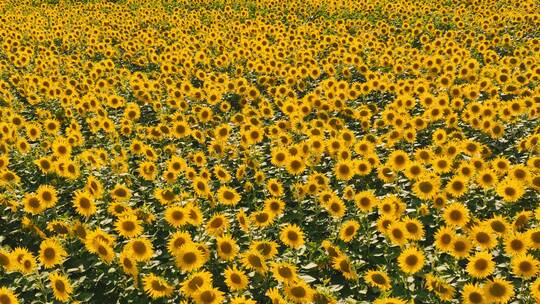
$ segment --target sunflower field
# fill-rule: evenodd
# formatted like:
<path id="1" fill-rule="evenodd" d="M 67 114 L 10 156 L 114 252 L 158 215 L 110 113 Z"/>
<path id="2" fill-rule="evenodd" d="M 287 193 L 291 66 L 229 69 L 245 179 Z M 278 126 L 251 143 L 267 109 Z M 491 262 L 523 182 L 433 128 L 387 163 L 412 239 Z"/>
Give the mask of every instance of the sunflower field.
<path id="1" fill-rule="evenodd" d="M 540 303 L 540 2 L 536 0 L 255 0 L 0 0 L 0 304 L 53 303 L 154 303 L 207 304 L 364 303 L 387 304 L 424 303 Z"/>

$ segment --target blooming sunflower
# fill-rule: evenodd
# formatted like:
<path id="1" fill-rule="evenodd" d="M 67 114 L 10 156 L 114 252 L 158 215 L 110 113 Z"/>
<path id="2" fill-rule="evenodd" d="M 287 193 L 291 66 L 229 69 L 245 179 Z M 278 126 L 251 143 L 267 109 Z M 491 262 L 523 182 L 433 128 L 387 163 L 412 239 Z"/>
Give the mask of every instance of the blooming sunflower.
<path id="1" fill-rule="evenodd" d="M 122 236 L 128 238 L 133 238 L 139 236 L 143 232 L 143 228 L 140 221 L 135 214 L 130 213 L 126 215 L 121 216 L 115 223 L 115 230 Z"/>
<path id="2" fill-rule="evenodd" d="M 483 287 L 484 293 L 488 302 L 491 303 L 496 303 L 501 304 L 508 303 L 513 297 L 515 293 L 514 291 L 514 287 L 511 282 L 503 279 L 498 278 L 494 278 L 494 279 L 487 282 Z"/>
<path id="3" fill-rule="evenodd" d="M 401 270 L 406 273 L 410 274 L 415 273 L 419 271 L 423 268 L 424 264 L 424 254 L 420 250 L 415 247 L 408 247 L 401 252 L 398 258 L 398 263 Z"/>
<path id="4" fill-rule="evenodd" d="M 39 258 L 42 265 L 46 268 L 51 268 L 56 265 L 61 264 L 67 255 L 67 253 L 60 243 L 54 239 L 47 239 L 42 241 L 40 245 L 40 253 Z"/>
<path id="5" fill-rule="evenodd" d="M 240 270 L 235 266 L 231 267 L 228 267 L 224 272 L 225 283 L 229 289 L 229 290 L 234 291 L 243 290 L 247 287 L 249 283 L 249 279 L 247 275 L 241 270 Z"/>
<path id="6" fill-rule="evenodd" d="M 370 285 L 383 291 L 385 291 L 391 288 L 392 287 L 391 283 L 391 279 L 389 277 L 386 273 L 386 272 L 378 270 L 368 270 L 364 275 L 364 280 Z"/>
<path id="7" fill-rule="evenodd" d="M 483 252 L 477 252 L 474 256 L 470 257 L 466 269 L 469 275 L 475 278 L 484 278 L 490 275 L 494 272 L 495 268 L 495 263 L 493 260 L 493 256 L 488 252 L 481 251 Z"/>
<path id="8" fill-rule="evenodd" d="M 285 283 L 291 283 L 297 280 L 297 270 L 295 266 L 293 264 L 285 262 L 274 262 L 271 267 L 273 276 L 277 281 Z"/>
<path id="9" fill-rule="evenodd" d="M 64 275 L 58 272 L 54 272 L 49 274 L 49 279 L 53 292 L 55 299 L 61 302 L 66 302 L 68 301 L 73 290 L 72 286 L 68 278 Z"/>
<path id="10" fill-rule="evenodd" d="M 285 224 L 287 225 L 283 226 L 280 232 L 280 240 L 286 245 L 295 249 L 297 249 L 303 245 L 304 245 L 304 234 L 300 227 L 295 224 Z"/>
<path id="11" fill-rule="evenodd" d="M 147 275 L 142 279 L 143 283 L 143 287 L 145 291 L 152 299 L 156 299 L 164 297 L 170 297 L 175 289 L 167 281 L 162 278 L 151 273 Z"/>
<path id="12" fill-rule="evenodd" d="M 203 266 L 205 262 L 206 262 L 202 252 L 200 250 L 196 245 L 191 243 L 187 243 L 178 249 L 178 253 L 176 255 L 176 263 L 179 268 L 184 271 L 189 272 L 196 270 Z"/>
<path id="13" fill-rule="evenodd" d="M 15 294 L 9 288 L 5 287 L 1 286 L 3 287 L 0 287 L 0 303 L 5 304 L 19 304 L 19 301 Z"/>

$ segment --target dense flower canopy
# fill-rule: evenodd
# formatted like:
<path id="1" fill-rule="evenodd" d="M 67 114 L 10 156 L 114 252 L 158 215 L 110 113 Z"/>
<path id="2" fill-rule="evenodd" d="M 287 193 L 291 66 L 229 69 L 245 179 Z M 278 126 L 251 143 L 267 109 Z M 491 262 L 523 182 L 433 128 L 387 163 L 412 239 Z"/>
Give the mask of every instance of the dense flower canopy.
<path id="1" fill-rule="evenodd" d="M 536 303 L 540 301 L 540 11 L 537 1 L 435 0 L 332 0 L 259 0 L 174 0 L 152 1 L 5 0 L 0 2 L 0 304 L 69 302 L 74 303 L 343 303 Z"/>

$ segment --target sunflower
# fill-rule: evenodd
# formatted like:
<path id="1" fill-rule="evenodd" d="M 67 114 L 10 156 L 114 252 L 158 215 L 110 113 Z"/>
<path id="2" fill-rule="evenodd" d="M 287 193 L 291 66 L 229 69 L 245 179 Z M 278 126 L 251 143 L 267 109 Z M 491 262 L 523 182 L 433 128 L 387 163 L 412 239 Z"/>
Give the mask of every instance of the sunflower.
<path id="1" fill-rule="evenodd" d="M 124 250 L 130 253 L 136 261 L 149 261 L 154 253 L 152 242 L 146 238 L 141 237 L 139 238 L 133 238 L 125 245 Z"/>
<path id="2" fill-rule="evenodd" d="M 488 252 L 477 252 L 474 256 L 470 257 L 467 265 L 466 269 L 469 275 L 475 278 L 484 278 L 490 275 L 494 272 L 495 268 L 495 262 L 493 262 L 493 256 Z"/>
<path id="3" fill-rule="evenodd" d="M 498 182 L 498 178 L 495 171 L 486 168 L 481 170 L 477 173 L 476 182 L 480 187 L 486 190 L 493 188 Z"/>
<path id="4" fill-rule="evenodd" d="M 213 285 L 213 281 L 212 274 L 207 271 L 201 271 L 197 272 L 192 272 L 189 277 L 182 282 L 180 290 L 185 294 L 192 297 L 199 291 L 203 289 L 207 289 Z"/>
<path id="5" fill-rule="evenodd" d="M 285 207 L 285 203 L 283 200 L 276 198 L 268 198 L 270 199 L 265 199 L 264 204 L 264 210 L 271 213 L 272 215 L 277 216 L 283 214 Z"/>
<path id="6" fill-rule="evenodd" d="M 498 278 L 494 278 L 494 279 L 487 282 L 483 287 L 484 293 L 488 302 L 491 303 L 496 303 L 501 304 L 508 303 L 513 297 L 515 293 L 514 291 L 514 287 L 511 282 L 503 279 Z"/>
<path id="7" fill-rule="evenodd" d="M 349 180 L 356 174 L 355 169 L 352 162 L 349 160 L 345 160 L 337 162 L 334 168 L 334 174 L 337 180 Z"/>
<path id="8" fill-rule="evenodd" d="M 539 263 L 534 256 L 527 254 L 522 255 L 514 256 L 511 263 L 513 273 L 517 276 L 525 279 L 529 279 L 535 277 L 539 271 Z"/>
<path id="9" fill-rule="evenodd" d="M 380 298 L 375 300 L 373 303 L 374 304 L 405 304 L 410 303 L 400 298 L 392 297 L 383 297 L 385 298 Z"/>
<path id="10" fill-rule="evenodd" d="M 354 267 L 347 256 L 343 254 L 340 255 L 332 259 L 332 267 L 336 270 L 340 271 L 347 280 L 356 280 L 358 276 Z"/>
<path id="11" fill-rule="evenodd" d="M 287 298 L 291 301 L 295 303 L 307 303 L 311 302 L 314 294 L 313 290 L 308 284 L 301 280 L 297 280 L 296 282 L 289 284 L 285 285 L 285 294 Z"/>
<path id="12" fill-rule="evenodd" d="M 234 206 L 235 205 L 240 201 L 241 197 L 237 192 L 236 190 L 229 187 L 223 186 L 218 189 L 217 193 L 219 202 L 225 205 L 230 205 Z"/>
<path id="13" fill-rule="evenodd" d="M 23 197 L 24 210 L 25 212 L 33 214 L 39 214 L 46 210 L 46 206 L 39 199 L 36 194 L 25 194 L 24 199 Z"/>
<path id="14" fill-rule="evenodd" d="M 446 192 L 452 195 L 452 197 L 458 198 L 464 195 L 467 191 L 468 190 L 467 179 L 461 176 L 457 175 L 450 180 L 446 186 Z"/>
<path id="15" fill-rule="evenodd" d="M 402 246 L 406 244 L 408 236 L 408 233 L 406 228 L 403 222 L 397 221 L 395 221 L 388 226 L 387 231 L 388 236 L 392 244 Z"/>
<path id="16" fill-rule="evenodd" d="M 461 203 L 457 202 L 446 206 L 443 215 L 445 222 L 450 225 L 462 227 L 466 225 L 469 220 L 469 211 L 467 207 Z"/>
<path id="17" fill-rule="evenodd" d="M 49 279 L 51 286 L 55 299 L 61 302 L 67 302 L 69 299 L 73 289 L 69 280 L 66 276 L 61 274 L 58 272 L 54 272 L 49 274 Z"/>
<path id="18" fill-rule="evenodd" d="M 124 272 L 125 273 L 130 275 L 135 276 L 138 274 L 137 261 L 127 252 L 125 251 L 120 254 L 119 259 L 119 264 L 121 265 Z"/>
<path id="19" fill-rule="evenodd" d="M 10 252 L 7 250 L 0 248 L 0 267 L 2 267 L 5 269 L 3 270 L 9 271 L 13 269 L 14 265 Z"/>
<path id="20" fill-rule="evenodd" d="M 189 232 L 183 231 L 176 231 L 175 233 L 170 236 L 167 244 L 167 248 L 169 252 L 173 255 L 177 255 L 179 251 L 185 244 L 190 243 L 192 242 L 192 238 Z"/>
<path id="21" fill-rule="evenodd" d="M 202 197 L 208 196 L 210 193 L 210 187 L 208 184 L 208 180 L 205 179 L 201 177 L 195 177 L 192 184 L 193 188 L 194 189 L 196 194 Z"/>
<path id="22" fill-rule="evenodd" d="M 496 237 L 493 233 L 489 226 L 485 225 L 476 225 L 470 229 L 469 236 L 473 243 L 483 249 L 488 250 L 494 248 L 498 243 Z"/>
<path id="23" fill-rule="evenodd" d="M 298 277 L 297 272 L 296 266 L 290 263 L 284 262 L 274 262 L 271 266 L 271 270 L 274 278 L 279 282 L 287 283 L 291 283 L 297 280 Z"/>
<path id="24" fill-rule="evenodd" d="M 462 303 L 465 304 L 482 304 L 487 302 L 483 289 L 480 286 L 471 284 L 465 284 L 461 293 Z"/>
<path id="25" fill-rule="evenodd" d="M 39 258 L 42 265 L 46 268 L 50 268 L 56 265 L 62 264 L 63 261 L 68 254 L 58 241 L 54 239 L 47 239 L 42 241 L 40 245 L 40 253 Z"/>
<path id="26" fill-rule="evenodd" d="M 185 207 L 177 206 L 171 206 L 166 209 L 165 208 L 164 216 L 165 220 L 173 227 L 176 228 L 180 227 L 184 225 L 188 222 L 188 212 Z"/>
<path id="27" fill-rule="evenodd" d="M 341 226 L 339 234 L 339 238 L 342 240 L 347 243 L 351 241 L 356 235 L 360 226 L 358 222 L 355 220 L 351 220 L 344 222 Z"/>
<path id="28" fill-rule="evenodd" d="M 505 202 L 509 202 L 513 203 L 519 200 L 523 195 L 525 191 L 523 185 L 510 178 L 507 178 L 497 184 L 496 190 L 497 194 L 502 197 Z"/>
<path id="29" fill-rule="evenodd" d="M 406 217 L 403 221 L 407 234 L 408 239 L 417 241 L 423 239 L 424 235 L 425 234 L 423 225 L 420 220 L 419 220 L 415 218 Z"/>
<path id="30" fill-rule="evenodd" d="M 227 229 L 229 225 L 229 221 L 227 217 L 223 214 L 219 213 L 216 213 L 209 219 L 206 225 L 206 230 L 209 235 L 216 236 L 216 237 L 222 235 L 223 232 Z"/>
<path id="31" fill-rule="evenodd" d="M 4 286 L 0 287 L 0 303 L 3 304 L 19 304 L 19 301 L 15 294 L 11 290 L 6 287 L 2 287 Z"/>
<path id="32" fill-rule="evenodd" d="M 115 223 L 115 230 L 122 236 L 128 238 L 133 238 L 138 236 L 144 231 L 141 225 L 141 221 L 139 220 L 135 214 L 130 213 L 126 215 L 121 216 Z"/>
<path id="33" fill-rule="evenodd" d="M 357 207 L 363 212 L 371 212 L 371 211 L 378 203 L 378 201 L 375 195 L 373 190 L 367 190 L 356 193 L 354 197 L 354 201 Z"/>
<path id="34" fill-rule="evenodd" d="M 287 225 L 283 226 L 280 232 L 280 240 L 286 245 L 292 248 L 297 249 L 304 245 L 304 234 L 300 227 L 295 224 L 285 224 Z"/>
<path id="35" fill-rule="evenodd" d="M 229 290 L 234 291 L 245 290 L 249 283 L 249 279 L 247 275 L 241 270 L 239 270 L 235 265 L 233 268 L 229 267 L 225 269 L 224 273 L 225 283 L 229 289 Z"/>
<path id="36" fill-rule="evenodd" d="M 236 255 L 238 251 L 239 248 L 235 240 L 230 237 L 230 236 L 225 235 L 221 237 L 217 237 L 216 240 L 217 252 L 220 258 L 224 260 L 229 260 L 233 259 Z"/>
<path id="37" fill-rule="evenodd" d="M 409 158 L 406 152 L 401 150 L 393 150 L 395 151 L 391 152 L 388 158 L 388 162 L 390 167 L 395 170 L 398 171 L 404 170 L 407 166 L 409 162 Z"/>
<path id="38" fill-rule="evenodd" d="M 176 265 L 183 271 L 190 272 L 198 269 L 204 265 L 206 261 L 200 249 L 193 243 L 187 243 L 178 249 L 178 253 L 176 255 Z"/>
<path id="39" fill-rule="evenodd" d="M 257 252 L 262 255 L 264 259 L 271 259 L 275 257 L 278 253 L 278 245 L 276 242 L 269 240 L 256 240 L 251 243 L 249 247 L 250 250 L 253 250 Z"/>
<path id="40" fill-rule="evenodd" d="M 105 241 L 101 239 L 96 239 L 90 242 L 88 238 L 86 243 L 91 243 L 92 250 L 93 252 L 98 254 L 101 259 L 107 263 L 111 263 L 115 256 L 115 254 L 112 247 Z"/>
<path id="41" fill-rule="evenodd" d="M 406 273 L 411 274 L 415 273 L 419 271 L 423 268 L 424 264 L 424 255 L 420 250 L 413 246 L 414 247 L 409 247 L 403 250 L 400 254 L 398 258 L 398 263 L 401 270 Z"/>
<path id="42" fill-rule="evenodd" d="M 327 202 L 324 206 L 330 215 L 335 218 L 340 218 L 344 216 L 347 209 L 344 202 L 341 199 L 334 197 Z"/>
<path id="43" fill-rule="evenodd" d="M 531 284 L 530 291 L 530 292 L 533 297 L 536 301 L 540 301 L 540 278 L 538 278 Z"/>
<path id="44" fill-rule="evenodd" d="M 259 228 L 264 228 L 269 226 L 273 223 L 275 218 L 274 213 L 266 211 L 267 210 L 263 210 L 261 211 L 257 211 L 253 212 L 250 216 L 251 223 L 255 226 Z"/>
<path id="45" fill-rule="evenodd" d="M 258 271 L 256 272 L 262 273 L 266 272 L 267 266 L 264 257 L 257 251 L 251 250 L 246 251 L 242 255 L 241 262 L 242 260 L 242 265 L 248 269 Z"/>
<path id="46" fill-rule="evenodd" d="M 515 232 L 505 237 L 504 242 L 504 248 L 507 255 L 513 256 L 523 254 L 525 254 L 530 247 L 530 241 L 525 233 L 519 233 Z"/>
<path id="47" fill-rule="evenodd" d="M 364 275 L 364 279 L 366 282 L 368 284 L 383 291 L 390 290 L 388 289 L 392 288 L 391 281 L 389 277 L 386 273 L 386 272 L 378 270 L 368 270 Z"/>
<path id="48" fill-rule="evenodd" d="M 499 235 L 503 236 L 507 234 L 510 229 L 510 225 L 504 217 L 500 215 L 497 215 L 491 219 L 487 220 L 487 224 L 491 229 L 493 231 Z"/>
<path id="49" fill-rule="evenodd" d="M 96 213 L 96 208 L 94 203 L 94 199 L 93 195 L 85 190 L 77 190 L 74 195 L 72 203 L 75 208 L 76 212 L 86 217 L 90 217 L 92 215 Z"/>
<path id="50" fill-rule="evenodd" d="M 456 258 L 464 258 L 468 256 L 472 245 L 469 239 L 463 236 L 458 236 L 454 237 L 450 246 L 450 254 Z"/>
<path id="51" fill-rule="evenodd" d="M 303 159 L 297 156 L 294 157 L 287 157 L 288 159 L 286 162 L 286 168 L 289 173 L 293 175 L 299 175 L 306 170 L 306 165 Z"/>
<path id="52" fill-rule="evenodd" d="M 431 274 L 427 274 L 425 277 L 427 290 L 432 291 L 443 301 L 450 301 L 454 298 L 455 292 L 455 288 L 440 277 Z"/>
<path id="53" fill-rule="evenodd" d="M 170 285 L 167 281 L 162 278 L 151 273 L 147 275 L 142 279 L 143 283 L 143 289 L 152 299 L 156 299 L 164 297 L 170 297 L 174 291 L 174 287 Z"/>
<path id="54" fill-rule="evenodd" d="M 252 299 L 246 298 L 246 296 L 236 296 L 232 298 L 231 297 L 230 303 L 233 304 L 257 304 L 257 302 L 256 301 Z"/>
<path id="55" fill-rule="evenodd" d="M 527 233 L 530 243 L 534 248 L 539 249 L 540 249 L 540 227 L 535 228 L 528 231 L 527 232 Z M 540 213 L 540 208 L 538 208 L 537 213 Z"/>
<path id="56" fill-rule="evenodd" d="M 111 197 L 117 202 L 123 202 L 128 201 L 131 197 L 131 190 L 125 186 L 124 185 L 116 184 L 112 191 L 111 192 Z"/>
<path id="57" fill-rule="evenodd" d="M 413 191 L 415 195 L 419 198 L 423 200 L 430 200 L 434 198 L 439 190 L 440 185 L 440 181 L 438 177 L 433 176 L 429 175 L 424 175 L 419 177 L 413 186 Z"/>
<path id="58" fill-rule="evenodd" d="M 177 198 L 177 197 L 173 190 L 169 188 L 162 189 L 160 188 L 156 188 L 154 192 L 154 195 L 162 205 L 168 205 L 174 202 Z"/>
<path id="59" fill-rule="evenodd" d="M 199 289 L 193 298 L 196 304 L 218 304 L 223 302 L 224 300 L 224 293 L 215 288 L 205 287 Z"/>
<path id="60" fill-rule="evenodd" d="M 36 194 L 41 203 L 45 205 L 47 207 L 45 208 L 50 208 L 54 206 L 57 202 L 58 200 L 57 193 L 56 189 L 52 186 L 48 185 L 40 185 L 36 191 Z"/>

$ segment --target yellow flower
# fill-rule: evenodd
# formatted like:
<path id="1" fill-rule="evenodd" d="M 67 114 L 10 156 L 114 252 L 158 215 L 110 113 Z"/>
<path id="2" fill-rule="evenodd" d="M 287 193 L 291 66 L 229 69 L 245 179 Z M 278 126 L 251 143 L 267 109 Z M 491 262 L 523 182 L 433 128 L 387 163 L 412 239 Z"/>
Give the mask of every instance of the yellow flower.
<path id="1" fill-rule="evenodd" d="M 53 292 L 55 299 L 61 302 L 66 302 L 68 301 L 73 290 L 72 286 L 67 277 L 57 272 L 52 272 L 54 273 L 49 274 L 49 279 Z"/>

